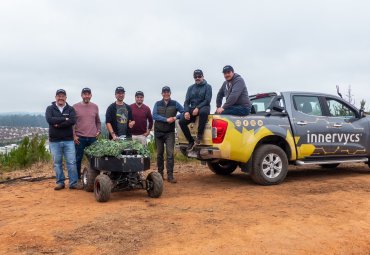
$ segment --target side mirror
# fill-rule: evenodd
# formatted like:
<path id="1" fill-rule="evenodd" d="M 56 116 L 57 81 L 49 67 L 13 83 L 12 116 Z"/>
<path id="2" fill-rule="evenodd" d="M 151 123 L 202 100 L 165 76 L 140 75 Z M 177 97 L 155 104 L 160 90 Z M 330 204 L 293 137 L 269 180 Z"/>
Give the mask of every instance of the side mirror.
<path id="1" fill-rule="evenodd" d="M 275 111 L 282 112 L 286 111 L 285 110 L 285 108 L 277 105 L 274 105 L 272 109 Z"/>
<path id="2" fill-rule="evenodd" d="M 365 113 L 363 109 L 360 109 L 359 112 L 360 118 L 362 118 L 366 117 Z"/>

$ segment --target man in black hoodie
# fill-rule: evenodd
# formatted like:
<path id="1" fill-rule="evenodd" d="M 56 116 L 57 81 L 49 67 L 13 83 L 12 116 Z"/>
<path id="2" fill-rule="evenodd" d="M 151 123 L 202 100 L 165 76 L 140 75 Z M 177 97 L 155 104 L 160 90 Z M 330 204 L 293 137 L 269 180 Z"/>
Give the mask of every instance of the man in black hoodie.
<path id="1" fill-rule="evenodd" d="M 210 104 L 212 97 L 212 87 L 207 82 L 204 78 L 202 70 L 198 69 L 194 71 L 193 76 L 195 80 L 195 84 L 192 85 L 188 88 L 184 105 L 184 115 L 180 118 L 179 124 L 185 136 L 189 143 L 187 150 L 189 151 L 192 150 L 195 145 L 199 145 L 201 142 L 206 124 L 210 113 Z M 199 120 L 197 136 L 195 141 L 191 134 L 189 129 L 188 124 L 195 121 L 197 116 L 199 116 Z"/>
<path id="2" fill-rule="evenodd" d="M 73 108 L 66 103 L 66 91 L 62 89 L 58 89 L 55 98 L 57 100 L 47 107 L 45 115 L 49 126 L 49 141 L 50 149 L 53 159 L 53 164 L 56 175 L 56 186 L 53 190 L 60 190 L 65 188 L 65 177 L 63 171 L 63 155 L 66 162 L 69 180 L 69 189 L 80 189 L 82 188 L 78 181 L 76 162 L 76 157 L 73 132 L 73 126 L 75 123 L 76 114 Z"/>
<path id="3" fill-rule="evenodd" d="M 224 82 L 217 95 L 216 104 L 217 108 L 216 113 L 218 114 L 233 115 L 244 116 L 249 114 L 251 107 L 251 103 L 248 96 L 248 92 L 243 78 L 239 74 L 235 73 L 233 67 L 228 65 L 223 68 L 223 73 L 226 81 Z M 226 98 L 226 102 L 222 105 L 222 100 L 224 96 Z"/>

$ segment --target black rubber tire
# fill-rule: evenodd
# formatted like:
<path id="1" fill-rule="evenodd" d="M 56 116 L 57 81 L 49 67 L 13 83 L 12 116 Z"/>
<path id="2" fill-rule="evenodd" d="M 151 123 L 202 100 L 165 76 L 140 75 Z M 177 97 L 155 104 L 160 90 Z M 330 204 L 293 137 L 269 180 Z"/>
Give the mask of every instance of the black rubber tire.
<path id="1" fill-rule="evenodd" d="M 99 174 L 100 172 L 96 170 L 94 170 L 90 168 L 84 167 L 82 174 L 82 181 L 84 189 L 87 192 L 93 192 L 94 190 L 94 185 L 95 179 Z"/>
<path id="2" fill-rule="evenodd" d="M 95 178 L 94 187 L 94 191 L 95 197 L 98 202 L 104 202 L 109 201 L 112 188 L 112 182 L 110 178 L 106 175 L 104 174 L 100 174 Z"/>
<path id="3" fill-rule="evenodd" d="M 151 187 L 150 189 L 147 189 L 148 196 L 152 198 L 158 198 L 162 195 L 163 189 L 163 179 L 160 173 L 156 172 L 152 172 L 150 173 L 149 173 L 146 179 L 147 183 L 148 186 L 152 186 Z"/>
<path id="4" fill-rule="evenodd" d="M 263 185 L 275 185 L 281 183 L 285 178 L 287 174 L 288 170 L 288 161 L 286 153 L 279 146 L 269 144 L 265 144 L 258 147 L 253 154 L 253 168 L 251 172 L 251 176 L 252 180 L 258 184 Z M 263 170 L 263 161 L 270 155 L 274 155 L 280 159 L 281 165 L 281 169 L 277 176 L 273 177 L 266 176 L 268 172 L 265 174 Z M 271 169 L 270 172 L 271 174 Z"/>
<path id="5" fill-rule="evenodd" d="M 329 168 L 330 169 L 338 167 L 340 164 L 341 163 L 335 163 L 331 164 L 323 164 L 319 165 L 320 167 L 325 168 Z"/>
<path id="6" fill-rule="evenodd" d="M 221 175 L 229 175 L 235 171 L 238 165 L 238 163 L 233 161 L 227 160 L 221 160 L 217 162 L 208 161 L 207 164 L 210 170 L 216 174 Z"/>

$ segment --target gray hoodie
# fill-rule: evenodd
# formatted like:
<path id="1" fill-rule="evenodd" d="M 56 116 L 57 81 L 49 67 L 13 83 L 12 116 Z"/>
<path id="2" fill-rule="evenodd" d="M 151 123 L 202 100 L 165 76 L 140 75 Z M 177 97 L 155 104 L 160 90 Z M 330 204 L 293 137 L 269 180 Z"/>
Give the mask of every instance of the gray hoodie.
<path id="1" fill-rule="evenodd" d="M 221 106 L 223 97 L 227 98 L 225 104 L 224 102 L 223 108 L 226 109 L 232 106 L 236 106 L 237 105 L 248 108 L 252 107 L 248 96 L 248 92 L 243 78 L 238 74 L 234 72 L 234 75 L 231 81 L 225 81 L 221 87 L 217 95 L 216 104 L 217 108 Z M 230 82 L 230 88 L 227 87 Z"/>

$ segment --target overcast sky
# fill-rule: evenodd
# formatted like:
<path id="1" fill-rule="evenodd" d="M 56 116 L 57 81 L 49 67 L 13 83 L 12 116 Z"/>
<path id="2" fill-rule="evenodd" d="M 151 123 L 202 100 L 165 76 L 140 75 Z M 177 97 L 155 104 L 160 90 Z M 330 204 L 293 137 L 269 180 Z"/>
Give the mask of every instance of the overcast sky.
<path id="1" fill-rule="evenodd" d="M 206 79 L 213 87 L 213 109 L 217 92 L 223 81 L 222 67 L 228 63 L 246 80 L 249 93 L 292 90 L 325 92 L 335 94 L 335 85 L 340 84 L 343 95 L 351 84 L 357 106 L 363 97 L 370 105 L 370 1 L 314 1 L 263 0 L 245 1 L 172 1 L 77 1 L 37 0 L 33 1 L 3 0 L 0 5 L 0 112 L 12 112 L 16 111 L 41 112 L 53 101 L 56 89 L 66 88 L 69 104 L 80 102 L 80 92 L 83 87 L 90 87 L 93 92 L 93 101 L 99 105 L 101 114 L 105 113 L 107 106 L 114 101 L 114 88 L 122 85 L 126 90 L 126 103 L 133 103 L 135 91 L 142 90 L 145 94 L 145 102 L 151 107 L 160 97 L 161 87 L 168 84 L 172 89 L 172 98 L 183 103 L 187 87 L 193 83 L 192 70 L 199 68 L 203 70 Z"/>

